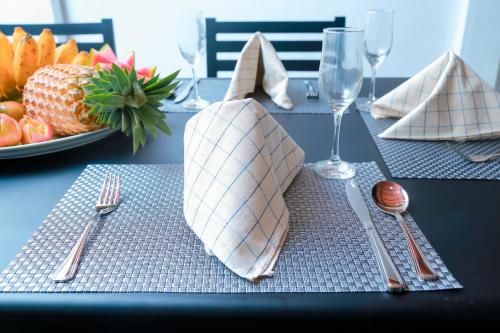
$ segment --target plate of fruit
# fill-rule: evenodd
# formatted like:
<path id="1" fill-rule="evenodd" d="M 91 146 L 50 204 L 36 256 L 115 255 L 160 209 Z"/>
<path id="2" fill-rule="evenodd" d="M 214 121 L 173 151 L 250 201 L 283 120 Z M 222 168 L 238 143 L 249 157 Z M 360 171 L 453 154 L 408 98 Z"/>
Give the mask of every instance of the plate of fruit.
<path id="1" fill-rule="evenodd" d="M 119 60 L 109 46 L 105 45 L 99 50 L 79 51 L 77 44 L 73 39 L 57 47 L 50 29 L 44 29 L 37 40 L 20 28 L 15 28 L 11 40 L 0 31 L 0 159 L 18 158 L 51 153 L 87 144 L 104 138 L 115 132 L 120 132 L 133 138 L 132 150 L 134 154 L 141 147 L 145 145 L 148 131 L 154 139 L 159 133 L 170 134 L 170 129 L 166 123 L 165 114 L 160 110 L 162 100 L 170 96 L 178 84 L 175 80 L 179 70 L 165 77 L 156 74 L 156 67 L 135 68 L 135 52 L 130 53 L 126 58 Z"/>

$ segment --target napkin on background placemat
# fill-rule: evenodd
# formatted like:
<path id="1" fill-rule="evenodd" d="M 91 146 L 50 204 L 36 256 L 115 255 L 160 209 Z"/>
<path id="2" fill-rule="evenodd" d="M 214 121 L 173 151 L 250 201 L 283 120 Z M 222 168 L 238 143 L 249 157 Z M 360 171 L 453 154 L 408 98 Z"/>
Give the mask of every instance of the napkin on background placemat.
<path id="1" fill-rule="evenodd" d="M 254 92 L 256 85 L 262 85 L 263 89 L 279 107 L 289 110 L 293 108 L 293 103 L 287 94 L 288 84 L 288 75 L 284 66 L 271 43 L 260 33 L 260 32 L 256 32 L 248 41 L 244 46 L 236 65 L 230 85 L 223 100 L 233 100 L 245 98 L 247 94 Z"/>
<path id="2" fill-rule="evenodd" d="M 261 276 L 270 276 L 287 234 L 289 213 L 284 201 L 283 194 L 300 170 L 304 160 L 304 152 L 268 112 L 256 101 L 252 99 L 217 102 L 192 117 L 186 124 L 184 140 L 184 213 L 187 223 L 204 244 L 207 253 L 213 254 L 230 269 L 241 277 L 254 281 Z"/>
<path id="3" fill-rule="evenodd" d="M 401 119 L 378 136 L 385 139 L 436 140 L 469 140 L 500 137 L 500 94 L 483 80 L 459 57 L 449 50 L 438 59 L 398 87 L 376 101 L 371 108 L 371 113 L 374 118 L 395 117 Z"/>

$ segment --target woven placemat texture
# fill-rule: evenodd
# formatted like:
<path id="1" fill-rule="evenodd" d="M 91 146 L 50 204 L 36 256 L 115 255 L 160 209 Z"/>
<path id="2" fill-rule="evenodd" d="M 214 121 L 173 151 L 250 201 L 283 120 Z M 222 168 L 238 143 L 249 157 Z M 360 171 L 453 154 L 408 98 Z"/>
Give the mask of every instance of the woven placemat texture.
<path id="1" fill-rule="evenodd" d="M 364 121 L 390 172 L 392 177 L 397 178 L 453 179 L 467 179 L 500 180 L 500 159 L 482 163 L 476 163 L 465 160 L 444 141 L 425 141 L 403 140 L 382 139 L 377 136 L 398 120 L 388 118 L 375 120 L 369 113 L 359 112 Z M 486 154 L 500 152 L 500 139 L 493 140 L 471 141 L 459 143 L 450 143 L 467 154 Z"/>
<path id="2" fill-rule="evenodd" d="M 290 212 L 290 228 L 288 237 L 276 264 L 274 276 L 252 283 L 235 275 L 215 258 L 207 255 L 201 243 L 187 225 L 182 214 L 183 165 L 89 165 L 70 188 L 32 237 L 0 276 L 0 292 L 190 292 L 213 293 L 314 292 L 360 292 L 385 290 L 366 232 L 350 207 L 345 194 L 344 182 L 319 178 L 308 164 L 302 169 L 285 195 L 286 202 Z M 416 277 L 403 235 L 396 221 L 392 217 L 378 211 L 369 198 L 370 186 L 383 177 L 375 162 L 355 164 L 358 169 L 357 181 L 362 190 L 374 221 L 389 251 L 410 289 L 414 291 L 461 288 L 410 216 L 405 216 L 415 237 L 440 277 L 436 282 L 422 282 Z M 107 171 L 118 171 L 122 179 L 122 203 L 116 211 L 106 216 L 97 224 L 88 243 L 75 279 L 65 283 L 55 283 L 47 277 L 66 256 L 93 214 L 93 207 L 102 177 Z"/>
<path id="3" fill-rule="evenodd" d="M 290 110 L 279 108 L 271 99 L 268 95 L 264 93 L 261 87 L 257 87 L 255 93 L 247 96 L 255 99 L 265 107 L 269 112 L 274 113 L 332 113 L 331 108 L 325 102 L 320 99 L 309 99 L 306 97 L 307 89 L 302 79 L 289 79 L 288 94 L 294 104 L 294 108 Z M 211 103 L 222 101 L 229 86 L 230 79 L 221 79 L 210 78 L 200 80 L 199 85 L 200 96 Z M 187 109 L 182 106 L 182 103 L 174 104 L 172 100 L 165 100 L 162 110 L 166 112 L 196 112 L 199 110 Z M 179 87 L 179 91 L 186 87 L 189 81 L 185 80 L 183 85 Z M 318 88 L 316 80 L 311 80 L 314 87 Z M 192 97 L 193 93 L 192 90 L 190 95 L 186 100 Z"/>

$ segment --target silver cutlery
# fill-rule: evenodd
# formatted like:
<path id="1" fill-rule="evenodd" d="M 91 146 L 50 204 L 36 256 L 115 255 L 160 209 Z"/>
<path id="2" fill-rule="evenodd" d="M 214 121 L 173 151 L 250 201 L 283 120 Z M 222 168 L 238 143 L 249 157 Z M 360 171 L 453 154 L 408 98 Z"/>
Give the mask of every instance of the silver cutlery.
<path id="1" fill-rule="evenodd" d="M 455 145 L 447 141 L 447 145 L 460 155 L 463 159 L 476 163 L 481 163 L 500 158 L 500 152 L 488 154 L 466 154 Z"/>
<path id="2" fill-rule="evenodd" d="M 173 92 L 167 99 L 174 99 L 176 96 L 176 91 L 180 89 L 179 88 L 183 85 L 183 81 L 176 81 L 178 82 Z"/>
<path id="3" fill-rule="evenodd" d="M 406 286 L 401 276 L 383 243 L 371 219 L 368 209 L 360 191 L 354 178 L 348 180 L 345 185 L 348 201 L 362 223 L 368 235 L 381 273 L 384 279 L 386 286 L 388 292 L 398 293 L 404 291 Z"/>
<path id="4" fill-rule="evenodd" d="M 410 231 L 401 214 L 402 214 L 407 210 L 409 203 L 409 198 L 404 188 L 395 182 L 387 181 L 381 181 L 374 185 L 372 189 L 372 198 L 376 205 L 384 212 L 395 217 L 404 233 L 409 249 L 413 259 L 415 270 L 419 278 L 425 281 L 430 281 L 438 279 L 439 277 L 430 266 L 428 262 L 417 243 L 415 241 Z"/>
<path id="5" fill-rule="evenodd" d="M 120 178 L 118 174 L 114 173 L 107 173 L 103 180 L 101 191 L 95 206 L 96 215 L 94 215 L 90 221 L 66 258 L 61 264 L 53 273 L 49 275 L 50 279 L 59 282 L 68 281 L 74 277 L 78 267 L 86 241 L 94 225 L 99 221 L 101 217 L 114 211 L 118 206 L 120 202 Z"/>
<path id="6" fill-rule="evenodd" d="M 189 95 L 194 86 L 194 82 L 192 79 L 189 84 L 182 90 L 177 94 L 174 100 L 175 105 L 176 104 L 181 102 L 185 100 Z M 197 81 L 198 83 L 200 80 L 200 78 L 198 78 Z"/>
<path id="7" fill-rule="evenodd" d="M 319 93 L 313 86 L 310 80 L 305 80 L 304 83 L 306 86 L 308 90 L 306 94 L 306 97 L 309 99 L 316 99 L 319 97 Z"/>

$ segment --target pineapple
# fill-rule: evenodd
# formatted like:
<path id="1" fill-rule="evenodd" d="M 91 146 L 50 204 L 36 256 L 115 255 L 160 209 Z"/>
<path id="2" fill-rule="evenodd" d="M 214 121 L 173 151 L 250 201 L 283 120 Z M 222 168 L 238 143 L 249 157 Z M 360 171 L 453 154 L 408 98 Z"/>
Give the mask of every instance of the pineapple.
<path id="1" fill-rule="evenodd" d="M 46 66 L 41 68 L 34 73 L 29 79 L 23 90 L 23 102 L 29 115 L 41 118 L 51 124 L 56 134 L 61 135 L 72 135 L 95 130 L 103 126 L 97 123 L 95 116 L 89 115 L 88 108 L 82 101 L 84 94 L 82 86 L 91 83 L 90 78 L 97 74 L 91 67 L 59 64 L 60 65 Z"/>
<path id="2" fill-rule="evenodd" d="M 140 146 L 144 146 L 146 141 L 146 130 L 156 139 L 158 129 L 166 134 L 170 134 L 170 130 L 165 122 L 165 114 L 159 110 L 161 100 L 169 97 L 179 82 L 173 82 L 179 70 L 162 79 L 157 75 L 147 81 L 143 78 L 138 79 L 134 68 L 130 69 L 123 69 L 113 64 L 111 69 L 103 71 L 96 71 L 90 67 L 80 65 L 64 64 L 56 64 L 38 69 L 29 79 L 23 90 L 23 102 L 29 115 L 41 118 L 49 122 L 53 127 L 56 134 L 63 135 L 71 135 L 90 131 L 105 127 L 120 130 L 128 136 L 132 133 L 134 154 Z"/>

